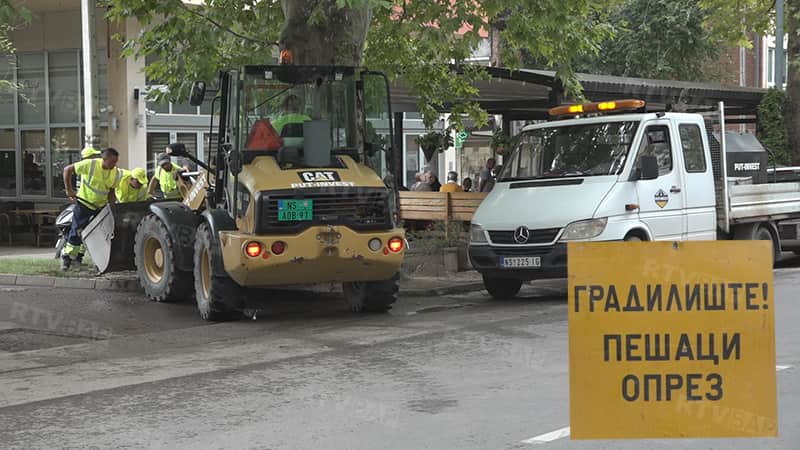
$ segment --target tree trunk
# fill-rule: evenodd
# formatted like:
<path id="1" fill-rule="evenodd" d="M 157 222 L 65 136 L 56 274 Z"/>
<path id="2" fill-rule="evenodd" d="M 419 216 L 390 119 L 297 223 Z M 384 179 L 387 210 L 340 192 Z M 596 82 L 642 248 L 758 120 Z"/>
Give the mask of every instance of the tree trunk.
<path id="1" fill-rule="evenodd" d="M 295 65 L 331 65 L 360 66 L 368 29 L 371 19 L 371 9 L 366 7 L 356 8 L 338 8 L 335 0 L 281 0 L 281 5 L 285 15 L 285 19 L 279 42 L 281 48 L 292 51 Z"/>
<path id="2" fill-rule="evenodd" d="M 798 65 L 800 61 L 800 38 L 797 33 L 800 26 L 800 17 L 798 17 L 798 7 L 791 2 L 786 2 L 787 11 L 786 18 L 788 37 L 787 47 L 788 63 L 787 92 L 784 114 L 790 154 L 791 153 L 794 165 L 800 164 L 800 72 Z"/>

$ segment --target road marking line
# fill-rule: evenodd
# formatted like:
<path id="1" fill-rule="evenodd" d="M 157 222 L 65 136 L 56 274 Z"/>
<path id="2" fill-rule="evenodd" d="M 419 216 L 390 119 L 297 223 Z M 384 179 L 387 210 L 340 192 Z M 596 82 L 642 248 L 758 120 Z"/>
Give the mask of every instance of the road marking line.
<path id="1" fill-rule="evenodd" d="M 570 433 L 570 426 L 537 436 L 521 441 L 521 443 L 528 444 L 541 444 L 553 441 L 562 438 L 569 437 Z"/>
<path id="2" fill-rule="evenodd" d="M 776 370 L 777 372 L 793 368 L 793 366 L 791 365 L 776 365 Z"/>

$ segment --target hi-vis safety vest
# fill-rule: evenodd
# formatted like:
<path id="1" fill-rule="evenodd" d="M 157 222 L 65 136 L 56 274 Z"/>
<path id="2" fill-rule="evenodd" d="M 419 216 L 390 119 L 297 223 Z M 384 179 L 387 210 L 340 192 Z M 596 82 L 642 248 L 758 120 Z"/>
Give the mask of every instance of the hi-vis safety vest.
<path id="1" fill-rule="evenodd" d="M 122 203 L 137 202 L 146 200 L 147 192 L 147 185 L 142 185 L 138 190 L 130 186 L 130 180 L 132 177 L 132 173 L 127 170 L 122 170 L 122 176 L 118 186 L 116 188 L 115 192 L 118 202 Z"/>
<path id="2" fill-rule="evenodd" d="M 181 198 L 181 194 L 177 186 L 177 181 L 174 176 L 182 167 L 175 163 L 172 163 L 172 170 L 168 172 L 164 170 L 159 166 L 156 170 L 156 177 L 159 181 L 160 188 L 163 194 L 165 199 L 177 199 Z"/>
<path id="3" fill-rule="evenodd" d="M 108 203 L 108 196 L 109 192 L 117 187 L 122 177 L 122 171 L 116 168 L 108 169 L 102 169 L 102 159 L 87 159 L 74 164 L 76 174 L 81 175 L 81 180 L 80 187 L 77 194 L 79 199 L 83 200 L 86 205 L 92 209 L 101 208 Z"/>

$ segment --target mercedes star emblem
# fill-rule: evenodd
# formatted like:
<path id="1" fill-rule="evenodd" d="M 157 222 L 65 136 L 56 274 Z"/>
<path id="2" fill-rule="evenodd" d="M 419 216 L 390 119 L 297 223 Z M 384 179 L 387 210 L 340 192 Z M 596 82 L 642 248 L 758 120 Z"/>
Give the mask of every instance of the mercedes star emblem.
<path id="1" fill-rule="evenodd" d="M 530 236 L 530 230 L 525 226 L 519 226 L 514 232 L 514 240 L 519 244 L 523 244 L 527 243 Z"/>

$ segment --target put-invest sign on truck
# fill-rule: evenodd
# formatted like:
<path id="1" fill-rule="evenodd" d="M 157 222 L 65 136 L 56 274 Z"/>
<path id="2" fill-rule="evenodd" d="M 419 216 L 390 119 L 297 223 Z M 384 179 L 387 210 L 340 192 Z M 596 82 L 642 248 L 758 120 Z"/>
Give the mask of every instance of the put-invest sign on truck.
<path id="1" fill-rule="evenodd" d="M 528 126 L 522 130 L 517 148 L 507 157 L 494 189 L 477 210 L 472 222 L 469 253 L 472 264 L 483 276 L 486 288 L 494 298 L 507 298 L 516 295 L 524 281 L 547 278 L 567 277 L 567 241 L 626 241 L 742 239 L 771 240 L 776 259 L 782 250 L 800 251 L 798 227 L 800 223 L 800 182 L 777 182 L 767 174 L 766 152 L 753 137 L 725 131 L 724 105 L 720 103 L 712 115 L 666 112 L 644 112 L 645 103 L 637 99 L 556 107 L 550 113 L 556 116 L 582 116 Z"/>

